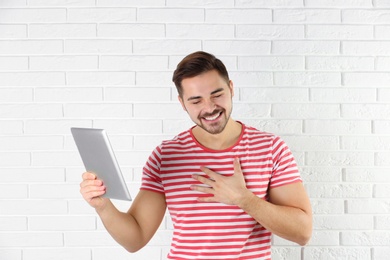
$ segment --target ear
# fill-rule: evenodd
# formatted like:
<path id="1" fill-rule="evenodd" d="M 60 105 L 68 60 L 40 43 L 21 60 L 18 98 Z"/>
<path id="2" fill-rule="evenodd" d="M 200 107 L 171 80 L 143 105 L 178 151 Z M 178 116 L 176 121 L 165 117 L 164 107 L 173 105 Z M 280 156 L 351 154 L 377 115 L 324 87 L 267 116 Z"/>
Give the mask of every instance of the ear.
<path id="1" fill-rule="evenodd" d="M 179 95 L 178 94 L 178 99 L 184 111 L 187 111 L 185 106 L 184 103 L 184 102 L 181 96 Z"/>
<path id="2" fill-rule="evenodd" d="M 234 88 L 233 81 L 231 80 L 229 80 L 229 87 L 232 97 L 234 96 Z"/>

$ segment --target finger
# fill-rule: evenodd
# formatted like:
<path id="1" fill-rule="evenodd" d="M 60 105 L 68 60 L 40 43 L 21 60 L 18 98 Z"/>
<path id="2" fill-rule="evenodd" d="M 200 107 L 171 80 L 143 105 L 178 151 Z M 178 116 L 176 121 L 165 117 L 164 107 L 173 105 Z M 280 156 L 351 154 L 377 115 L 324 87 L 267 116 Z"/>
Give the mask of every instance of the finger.
<path id="1" fill-rule="evenodd" d="M 207 185 L 212 186 L 214 183 L 214 181 L 208 178 L 201 176 L 197 174 L 195 174 L 191 176 L 196 180 L 197 180 L 202 183 Z"/>
<path id="2" fill-rule="evenodd" d="M 213 171 L 206 167 L 202 166 L 200 168 L 202 172 L 203 172 L 210 177 L 210 178 L 215 179 L 215 177 L 219 174 L 217 174 Z"/>
<path id="3" fill-rule="evenodd" d="M 204 193 L 210 194 L 214 194 L 214 192 L 215 192 L 213 188 L 209 187 L 207 187 L 196 185 L 192 185 L 189 187 L 193 190 L 198 191 Z"/>
<path id="4" fill-rule="evenodd" d="M 80 186 L 81 188 L 89 186 L 104 186 L 103 181 L 98 179 L 96 180 L 85 180 L 80 183 Z"/>
<path id="5" fill-rule="evenodd" d="M 85 172 L 82 174 L 82 178 L 85 180 L 92 180 L 97 179 L 97 176 L 91 172 Z"/>
<path id="6" fill-rule="evenodd" d="M 200 202 L 219 202 L 214 198 L 216 197 L 199 197 L 197 200 Z"/>

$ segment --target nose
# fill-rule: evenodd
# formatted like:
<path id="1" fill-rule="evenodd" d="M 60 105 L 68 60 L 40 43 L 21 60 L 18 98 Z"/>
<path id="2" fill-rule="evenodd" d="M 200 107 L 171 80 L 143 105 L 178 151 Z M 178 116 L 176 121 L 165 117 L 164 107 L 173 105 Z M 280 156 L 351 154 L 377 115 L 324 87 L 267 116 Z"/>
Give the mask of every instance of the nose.
<path id="1" fill-rule="evenodd" d="M 204 108 L 204 112 L 209 113 L 215 112 L 214 111 L 216 107 L 216 104 L 211 100 L 210 99 L 206 101 L 205 104 Z"/>

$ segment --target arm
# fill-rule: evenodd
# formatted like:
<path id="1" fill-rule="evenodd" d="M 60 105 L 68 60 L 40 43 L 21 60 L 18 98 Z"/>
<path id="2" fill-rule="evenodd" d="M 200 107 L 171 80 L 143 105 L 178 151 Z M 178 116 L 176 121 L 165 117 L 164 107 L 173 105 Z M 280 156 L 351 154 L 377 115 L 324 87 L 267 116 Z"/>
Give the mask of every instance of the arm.
<path id="1" fill-rule="evenodd" d="M 312 227 L 312 216 L 310 203 L 303 187 L 302 183 L 295 183 L 271 189 L 269 195 L 269 202 L 258 197 L 246 188 L 245 181 L 240 165 L 239 160 L 235 158 L 234 165 L 234 174 L 229 177 L 223 176 L 212 171 L 204 167 L 201 167 L 202 171 L 208 175 L 211 179 L 196 175 L 192 176 L 201 182 L 210 186 L 210 188 L 193 185 L 191 188 L 198 191 L 214 195 L 215 196 L 204 198 L 199 198 L 200 201 L 209 202 L 219 202 L 231 205 L 236 205 L 241 208 L 255 219 L 259 223 L 274 234 L 302 245 L 306 244 L 311 237 Z"/>
<path id="2" fill-rule="evenodd" d="M 141 190 L 133 202 L 127 213 L 121 212 L 115 207 L 109 199 L 101 197 L 105 192 L 105 188 L 101 180 L 98 180 L 94 174 L 88 172 L 83 174 L 83 180 L 80 186 L 80 191 L 86 201 L 95 209 L 107 230 L 113 238 L 127 250 L 130 252 L 136 252 L 148 243 L 160 225 L 165 213 L 166 205 L 164 194 L 145 190 Z"/>

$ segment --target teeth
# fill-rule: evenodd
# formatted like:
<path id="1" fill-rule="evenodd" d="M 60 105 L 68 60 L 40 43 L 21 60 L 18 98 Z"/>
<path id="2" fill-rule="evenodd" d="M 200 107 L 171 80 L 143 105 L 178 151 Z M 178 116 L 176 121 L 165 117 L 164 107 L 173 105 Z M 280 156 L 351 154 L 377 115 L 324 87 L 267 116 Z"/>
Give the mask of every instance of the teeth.
<path id="1" fill-rule="evenodd" d="M 215 118 L 219 118 L 217 117 L 221 114 L 219 113 L 214 116 L 212 117 L 203 117 L 207 120 L 210 121 L 217 119 Z"/>

